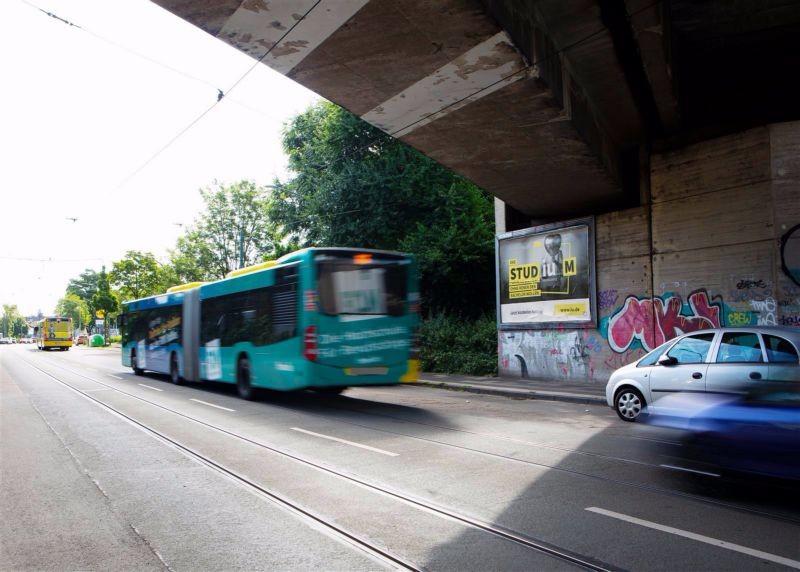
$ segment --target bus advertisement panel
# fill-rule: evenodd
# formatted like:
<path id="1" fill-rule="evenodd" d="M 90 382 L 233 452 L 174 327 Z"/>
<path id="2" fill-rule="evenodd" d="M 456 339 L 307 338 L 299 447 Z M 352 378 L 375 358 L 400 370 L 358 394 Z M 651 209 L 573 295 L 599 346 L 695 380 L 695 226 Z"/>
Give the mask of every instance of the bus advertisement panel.
<path id="1" fill-rule="evenodd" d="M 49 350 L 55 348 L 63 351 L 69 350 L 72 345 L 73 339 L 72 317 L 52 316 L 40 320 L 34 328 L 34 333 L 36 338 L 37 348 L 41 350 Z"/>
<path id="2" fill-rule="evenodd" d="M 185 380 L 208 380 L 236 384 L 240 395 L 250 399 L 257 387 L 283 391 L 310 388 L 334 393 L 353 385 L 382 385 L 415 380 L 418 373 L 417 336 L 419 304 L 418 281 L 413 257 L 399 253 L 363 249 L 311 248 L 286 255 L 274 263 L 264 263 L 230 273 L 227 279 L 193 286 L 179 293 L 164 295 L 159 306 L 156 297 L 123 303 L 123 363 L 140 373 L 144 369 L 170 374 L 175 383 Z M 153 309 L 160 308 L 162 322 L 153 321 Z M 156 347 L 164 351 L 156 360 Z"/>

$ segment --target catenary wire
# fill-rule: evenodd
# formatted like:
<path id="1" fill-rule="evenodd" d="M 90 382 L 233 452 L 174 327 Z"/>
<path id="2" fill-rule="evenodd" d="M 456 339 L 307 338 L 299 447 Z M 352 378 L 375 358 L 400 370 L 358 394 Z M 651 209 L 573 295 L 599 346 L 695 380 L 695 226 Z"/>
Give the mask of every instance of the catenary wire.
<path id="1" fill-rule="evenodd" d="M 526 73 L 548 60 L 565 52 L 605 32 L 607 27 L 601 27 L 593 32 L 547 55 L 542 57 L 503 77 L 441 108 L 390 132 L 378 131 L 375 137 L 356 148 L 345 152 L 342 158 L 346 159 L 351 155 L 365 151 L 387 136 L 392 137 L 448 109 L 459 105 L 465 101 L 509 79 Z M 177 140 L 201 120 L 252 72 L 269 54 L 278 45 L 318 6 L 321 0 L 317 0 L 289 29 L 224 92 L 215 87 L 219 92 L 218 99 L 161 147 L 143 163 L 116 185 L 111 191 L 118 190 L 143 170 Z M 85 31 L 98 38 L 122 49 L 126 49 L 65 19 L 43 9 L 25 0 L 20 1 L 64 23 Z M 657 0 L 627 15 L 629 20 L 639 14 L 660 4 L 661 0 Z M 317 217 L 330 219 L 340 216 L 368 210 L 363 208 L 324 215 Z M 294 220 L 283 221 L 284 226 L 299 228 L 309 217 L 299 217 Z M 131 52 L 157 64 L 207 84 L 211 84 L 144 56 L 135 52 Z"/>
<path id="2" fill-rule="evenodd" d="M 20 2 L 53 18 L 63 23 L 76 28 L 105 43 L 111 46 L 190 80 L 204 85 L 212 89 L 216 95 L 222 91 L 219 86 L 207 80 L 184 71 L 176 67 L 142 53 L 138 51 L 108 38 L 81 25 L 76 24 L 71 21 L 59 16 L 40 7 L 26 0 L 19 0 Z M 230 97 L 229 94 L 225 94 L 226 100 L 243 108 L 273 120 L 282 120 L 282 118 L 251 106 L 239 100 Z"/>
<path id="3" fill-rule="evenodd" d="M 392 137 L 427 119 L 461 103 L 511 78 L 528 72 L 542 63 L 571 49 L 605 32 L 607 28 L 604 26 L 591 33 L 553 52 L 534 61 L 488 85 L 484 86 L 461 98 L 439 109 L 388 133 L 382 132 L 382 135 L 388 135 Z M 319 4 L 322 0 L 317 0 L 287 31 L 224 92 L 220 90 L 221 96 L 214 103 L 171 139 L 147 160 L 117 185 L 113 190 L 117 190 L 135 176 L 213 109 L 232 90 L 264 60 L 269 53 L 287 37 Z M 639 14 L 660 4 L 662 0 L 656 0 L 627 15 L 629 20 Z M 25 3 L 40 10 L 46 14 L 72 26 L 80 27 L 38 7 L 25 0 L 20 0 Z M 360 150 L 367 149 L 380 140 L 376 137 L 372 141 L 368 141 Z"/>
<path id="4" fill-rule="evenodd" d="M 179 131 L 146 160 L 114 186 L 109 192 L 115 192 L 136 176 L 202 119 L 213 109 L 234 89 L 295 29 L 319 4 L 323 0 L 317 0 L 280 38 L 238 78 L 224 91 L 215 87 L 218 91 L 218 97 L 213 103 Z M 25 0 L 19 0 L 24 3 L 65 24 L 83 30 L 100 39 L 103 38 L 53 13 L 43 9 Z"/>

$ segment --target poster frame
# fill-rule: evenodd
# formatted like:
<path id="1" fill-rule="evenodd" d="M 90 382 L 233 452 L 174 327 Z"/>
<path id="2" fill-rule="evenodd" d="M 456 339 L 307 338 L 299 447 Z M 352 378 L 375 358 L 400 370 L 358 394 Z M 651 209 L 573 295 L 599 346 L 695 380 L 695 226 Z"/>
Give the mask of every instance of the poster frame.
<path id="1" fill-rule="evenodd" d="M 495 274 L 496 296 L 496 322 L 498 331 L 511 331 L 545 329 L 556 327 L 560 329 L 585 329 L 598 327 L 596 291 L 597 287 L 596 270 L 596 252 L 595 243 L 596 239 L 595 216 L 590 216 L 545 224 L 495 235 Z M 504 240 L 523 238 L 533 235 L 550 233 L 554 231 L 560 231 L 579 226 L 587 226 L 587 239 L 589 291 L 590 319 L 583 321 L 568 321 L 552 320 L 544 322 L 530 322 L 506 323 L 502 322 L 501 302 L 500 251 Z"/>

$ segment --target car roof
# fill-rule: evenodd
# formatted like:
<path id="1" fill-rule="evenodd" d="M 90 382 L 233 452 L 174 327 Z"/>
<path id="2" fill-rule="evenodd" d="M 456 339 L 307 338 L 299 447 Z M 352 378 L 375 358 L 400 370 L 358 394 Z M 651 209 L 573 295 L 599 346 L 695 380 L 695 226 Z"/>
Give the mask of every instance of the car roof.
<path id="1" fill-rule="evenodd" d="M 751 326 L 726 326 L 718 328 L 710 328 L 688 332 L 682 335 L 692 335 L 705 333 L 728 332 L 758 332 L 764 334 L 771 334 L 790 338 L 795 342 L 800 343 L 800 328 L 787 327 L 783 326 L 767 326 L 753 325 Z"/>

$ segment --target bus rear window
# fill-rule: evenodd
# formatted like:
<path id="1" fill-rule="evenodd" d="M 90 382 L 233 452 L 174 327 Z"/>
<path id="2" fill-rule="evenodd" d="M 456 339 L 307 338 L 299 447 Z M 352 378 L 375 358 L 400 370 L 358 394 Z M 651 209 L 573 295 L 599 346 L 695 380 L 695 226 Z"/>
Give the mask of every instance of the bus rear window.
<path id="1" fill-rule="evenodd" d="M 380 315 L 399 316 L 404 314 L 407 295 L 407 264 L 400 261 L 386 261 L 376 260 L 367 264 L 354 262 L 352 257 L 333 258 L 327 257 L 317 265 L 319 301 L 321 313 L 332 315 Z"/>

